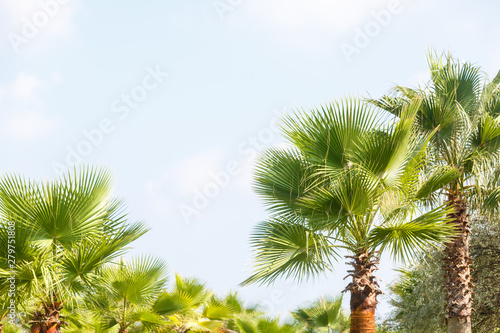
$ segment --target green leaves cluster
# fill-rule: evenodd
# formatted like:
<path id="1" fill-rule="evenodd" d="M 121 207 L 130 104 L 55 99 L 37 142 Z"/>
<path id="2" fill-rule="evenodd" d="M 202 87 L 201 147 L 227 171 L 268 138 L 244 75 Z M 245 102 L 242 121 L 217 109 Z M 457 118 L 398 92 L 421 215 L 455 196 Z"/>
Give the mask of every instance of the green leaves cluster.
<path id="1" fill-rule="evenodd" d="M 5 175 L 0 182 L 0 295 L 6 298 L 9 284 L 6 278 L 14 273 L 16 280 L 16 303 L 19 313 L 24 315 L 20 320 L 25 323 L 29 320 L 29 316 L 44 302 L 48 303 L 58 300 L 66 301 L 66 306 L 73 306 L 81 294 L 94 290 L 100 281 L 100 271 L 106 263 L 111 262 L 124 253 L 129 245 L 148 230 L 142 222 L 129 223 L 123 209 L 123 202 L 112 198 L 112 178 L 108 171 L 95 168 L 85 167 L 63 175 L 55 181 L 40 183 L 15 175 Z M 10 267 L 8 260 L 8 240 L 7 224 L 15 223 L 15 268 Z"/>
<path id="2" fill-rule="evenodd" d="M 444 318 L 445 312 L 445 297 L 443 289 L 444 279 L 444 271 L 442 267 L 442 253 L 435 251 L 430 254 L 422 257 L 421 262 L 407 269 L 401 269 L 399 278 L 391 285 L 391 305 L 395 308 L 385 323 L 401 332 L 447 332 Z M 476 284 L 474 304 L 475 312 L 473 316 L 473 328 L 475 332 L 488 333 L 500 331 L 500 286 L 499 282 L 500 270 L 500 227 L 495 221 L 479 220 L 475 219 L 473 223 L 473 235 L 471 241 L 471 255 L 474 260 L 472 275 Z"/>
<path id="3" fill-rule="evenodd" d="M 354 98 L 347 98 L 308 112 L 299 112 L 284 119 L 283 132 L 291 145 L 291 148 L 273 148 L 266 151 L 257 164 L 255 176 L 255 190 L 263 199 L 271 214 L 270 218 L 257 227 L 251 239 L 255 252 L 255 273 L 244 284 L 255 282 L 269 283 L 280 277 L 301 279 L 333 269 L 332 262 L 338 258 L 339 250 L 344 249 L 352 253 L 383 251 L 389 251 L 395 259 L 408 259 L 416 252 L 441 242 L 454 232 L 446 222 L 446 212 L 441 206 L 431 210 L 420 210 L 419 202 L 459 175 L 458 171 L 451 167 L 441 166 L 435 169 L 426 164 L 426 147 L 434 132 L 424 135 L 417 131 L 416 114 L 422 102 L 418 97 L 402 107 L 399 119 L 395 119 L 384 111 L 371 106 L 362 100 Z"/>

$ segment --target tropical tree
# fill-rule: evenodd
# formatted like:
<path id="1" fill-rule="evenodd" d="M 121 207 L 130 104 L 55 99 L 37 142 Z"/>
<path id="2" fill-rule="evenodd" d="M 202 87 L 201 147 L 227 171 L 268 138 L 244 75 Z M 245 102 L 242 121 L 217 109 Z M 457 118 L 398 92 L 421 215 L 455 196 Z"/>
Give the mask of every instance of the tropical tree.
<path id="1" fill-rule="evenodd" d="M 231 333 L 238 329 L 237 321 L 241 318 L 259 317 L 265 314 L 261 311 L 260 311 L 258 306 L 246 306 L 243 300 L 239 298 L 237 292 L 229 292 L 226 296 L 221 298 L 213 295 L 211 299 L 203 308 L 203 317 L 217 321 L 224 322 L 224 326 L 218 329 L 219 332 Z"/>
<path id="2" fill-rule="evenodd" d="M 445 333 L 447 329 L 445 322 L 445 293 L 443 289 L 444 275 L 444 270 L 442 267 L 442 256 L 440 250 L 436 252 L 422 257 L 421 261 L 409 268 L 400 269 L 398 278 L 390 287 L 390 301 L 393 310 L 385 323 L 406 333 Z"/>
<path id="3" fill-rule="evenodd" d="M 440 197 L 435 197 L 429 202 L 440 206 L 443 201 L 454 211 L 450 215 L 452 225 L 459 229 L 460 233 L 451 241 L 446 244 L 444 262 L 446 267 L 447 309 L 449 333 L 462 333 L 471 332 L 471 323 L 473 288 L 471 277 L 471 263 L 469 251 L 470 222 L 469 207 L 473 200 L 483 199 L 491 206 L 498 206 L 500 201 L 499 190 L 491 189 L 483 194 L 482 185 L 486 185 L 485 176 L 498 167 L 500 152 L 500 73 L 490 82 L 483 83 L 483 77 L 480 68 L 469 63 L 461 63 L 450 55 L 440 56 L 429 54 L 428 61 L 431 77 L 430 82 L 423 88 L 396 87 L 393 94 L 371 102 L 399 117 L 405 105 L 417 97 L 423 100 L 417 112 L 417 123 L 421 133 L 436 133 L 431 139 L 429 159 L 435 166 L 453 168 L 459 172 L 459 177 L 450 180 L 444 187 Z"/>
<path id="4" fill-rule="evenodd" d="M 303 332 L 306 333 L 325 332 L 330 333 L 344 333 L 349 331 L 349 321 L 342 311 L 342 297 L 332 298 L 322 296 L 320 299 L 307 306 L 301 307 L 291 312 L 293 316 L 302 327 L 303 325 Z"/>
<path id="5" fill-rule="evenodd" d="M 16 281 L 16 304 L 19 313 L 29 314 L 22 322 L 31 327 L 31 332 L 58 332 L 66 323 L 61 314 L 63 307 L 74 301 L 84 293 L 92 292 L 99 283 L 98 271 L 104 265 L 124 253 L 128 245 L 147 231 L 143 223 L 129 223 L 123 211 L 123 203 L 112 198 L 112 179 L 108 171 L 89 167 L 84 167 L 65 174 L 56 180 L 43 183 L 34 181 L 15 175 L 6 175 L 0 179 L 0 293 L 5 294 L 9 287 L 8 277 L 14 273 Z M 14 237 L 15 241 L 11 243 L 11 235 L 9 227 L 15 225 Z M 12 244 L 14 249 L 11 255 L 7 244 Z M 11 259 L 13 254 L 15 258 L 15 265 Z"/>
<path id="6" fill-rule="evenodd" d="M 287 323 L 281 323 L 279 317 L 273 318 L 262 316 L 248 315 L 250 316 L 242 316 L 236 320 L 237 332 L 242 333 L 297 333 L 299 329 L 296 325 L 291 324 Z"/>
<path id="7" fill-rule="evenodd" d="M 293 146 L 286 148 L 273 148 L 264 153 L 256 167 L 255 188 L 272 214 L 268 220 L 258 225 L 251 241 L 255 250 L 255 274 L 242 283 L 270 283 L 279 277 L 300 279 L 333 269 L 333 260 L 338 259 L 341 248 L 349 253 L 352 280 L 344 290 L 350 291 L 351 332 L 375 332 L 375 313 L 377 297 L 382 292 L 373 273 L 378 267 L 381 253 L 388 250 L 395 259 L 410 258 L 415 252 L 444 241 L 453 233 L 451 225 L 447 224 L 444 210 L 439 208 L 421 212 L 415 203 L 455 177 L 456 169 L 443 167 L 421 181 L 419 177 L 424 171 L 426 144 L 430 137 L 416 134 L 415 114 L 420 107 L 420 100 L 416 99 L 404 109 L 399 119 L 391 121 L 384 112 L 357 99 L 346 99 L 314 110 L 310 113 L 302 112 L 284 118 L 283 134 Z"/>
<path id="8" fill-rule="evenodd" d="M 131 328 L 138 327 L 152 331 L 156 328 L 167 323 L 160 315 L 152 311 L 152 306 L 167 281 L 167 272 L 166 265 L 162 260 L 146 256 L 142 256 L 128 261 L 122 259 L 115 263 L 107 264 L 100 274 L 101 283 L 99 293 L 88 295 L 86 299 L 87 306 L 101 323 L 102 329 L 108 330 L 118 326 L 118 333 L 127 333 Z"/>
<path id="9" fill-rule="evenodd" d="M 442 288 L 445 277 L 442 261 L 443 253 L 436 251 L 430 255 L 424 256 L 420 262 L 409 269 L 402 270 L 399 277 L 391 286 L 391 304 L 394 309 L 388 321 L 393 327 L 398 328 L 404 332 L 413 333 L 421 332 L 438 333 L 446 332 L 447 328 L 444 320 L 445 310 L 445 293 Z M 500 332 L 500 224 L 482 219 L 472 219 L 471 256 L 474 263 L 474 269 L 472 273 L 472 277 L 476 284 L 473 320 L 473 331 L 480 333 L 489 333 Z"/>
<path id="10" fill-rule="evenodd" d="M 224 327 L 224 322 L 221 320 L 212 320 L 203 315 L 203 308 L 208 305 L 213 296 L 213 292 L 207 289 L 204 283 L 194 278 L 185 278 L 176 273 L 175 279 L 175 283 L 170 290 L 161 292 L 153 305 L 153 311 L 167 318 L 171 323 L 165 326 L 161 331 L 164 332 L 176 332 L 180 333 L 193 332 L 213 332 Z"/>

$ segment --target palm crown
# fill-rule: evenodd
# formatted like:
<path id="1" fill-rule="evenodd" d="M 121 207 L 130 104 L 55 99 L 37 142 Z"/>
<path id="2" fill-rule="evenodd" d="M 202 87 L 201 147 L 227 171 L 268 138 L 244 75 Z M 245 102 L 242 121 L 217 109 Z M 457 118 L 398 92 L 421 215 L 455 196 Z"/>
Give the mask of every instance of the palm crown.
<path id="1" fill-rule="evenodd" d="M 325 332 L 342 333 L 347 332 L 349 325 L 348 320 L 342 312 L 342 297 L 331 298 L 322 296 L 322 297 L 313 303 L 304 307 L 300 307 L 291 313 L 298 323 L 303 325 L 301 332 L 308 333 Z"/>
<path id="2" fill-rule="evenodd" d="M 462 174 L 455 179 L 453 183 L 463 189 L 471 179 L 490 168 L 495 168 L 500 154 L 500 73 L 490 82 L 483 83 L 483 77 L 480 68 L 469 63 L 462 63 L 447 55 L 446 57 L 429 54 L 428 60 L 431 77 L 430 83 L 423 88 L 410 88 L 398 86 L 394 89 L 394 94 L 385 96 L 377 100 L 370 100 L 370 102 L 390 112 L 396 116 L 400 116 L 402 108 L 414 98 L 418 97 L 423 100 L 417 114 L 417 123 L 419 131 L 426 133 L 435 131 L 430 148 L 432 154 L 428 154 L 435 164 L 455 167 Z"/>
<path id="3" fill-rule="evenodd" d="M 101 329 L 110 329 L 117 326 L 121 333 L 139 327 L 145 330 L 150 330 L 167 323 L 160 315 L 151 310 L 158 294 L 163 289 L 167 279 L 166 265 L 162 260 L 150 257 L 139 257 L 128 261 L 122 259 L 115 263 L 107 264 L 100 273 L 101 285 L 97 293 L 86 298 L 87 306 L 101 324 Z"/>
<path id="4" fill-rule="evenodd" d="M 490 82 L 484 81 L 480 68 L 469 63 L 461 63 L 450 55 L 440 56 L 429 54 L 428 59 L 431 77 L 429 84 L 423 88 L 414 89 L 397 86 L 392 94 L 370 102 L 383 108 L 396 116 L 400 116 L 404 107 L 416 97 L 421 98 L 422 102 L 416 115 L 419 133 L 436 132 L 431 141 L 429 159 L 434 166 L 455 169 L 459 175 L 443 185 L 443 190 L 429 202 L 440 206 L 444 201 L 453 211 L 450 215 L 452 222 L 461 233 L 445 247 L 446 280 L 449 324 L 451 329 L 460 332 L 469 332 L 471 328 L 472 298 L 473 285 L 470 276 L 469 237 L 470 231 L 468 207 L 473 204 L 477 210 L 485 212 L 498 210 L 500 201 L 499 163 L 500 151 L 500 73 Z"/>
<path id="5" fill-rule="evenodd" d="M 105 264 L 123 253 L 129 244 L 147 231 L 143 223 L 129 223 L 123 211 L 123 206 L 121 202 L 112 198 L 112 180 L 110 174 L 104 170 L 89 168 L 83 168 L 65 175 L 53 182 L 37 183 L 12 175 L 3 177 L 0 181 L 0 216 L 4 225 L 0 230 L 1 251 L 7 251 L 8 236 L 6 227 L 10 222 L 15 224 L 15 249 L 16 267 L 10 267 L 7 253 L 0 253 L 0 274 L 5 277 L 13 272 L 16 278 L 17 306 L 24 312 L 31 313 L 30 325 L 54 325 L 58 327 L 65 323 L 58 317 L 63 304 L 76 299 L 85 291 L 93 290 L 98 278 L 98 270 Z M 8 282 L 4 279 L 1 286 L 3 295 L 8 286 Z"/>
<path id="6" fill-rule="evenodd" d="M 387 114 L 356 99 L 346 99 L 307 113 L 303 112 L 285 118 L 283 131 L 292 147 L 283 149 L 273 148 L 264 153 L 256 168 L 255 189 L 264 200 L 272 214 L 271 218 L 258 226 L 252 238 L 256 254 L 255 273 L 243 283 L 269 283 L 280 277 L 300 279 L 332 269 L 332 261 L 338 258 L 340 248 L 352 253 L 353 281 L 347 288 L 351 293 L 351 310 L 374 306 L 376 295 L 380 293 L 376 280 L 372 273 L 377 267 L 377 253 L 388 249 L 394 258 L 403 259 L 428 246 L 443 241 L 452 234 L 452 228 L 447 224 L 444 210 L 440 207 L 423 212 L 419 211 L 417 202 L 454 178 L 457 173 L 453 168 L 441 169 L 439 174 L 431 170 L 423 177 L 427 143 L 431 135 L 423 136 L 416 132 L 415 115 L 422 100 L 416 99 L 404 106 L 399 119 L 390 119 Z M 353 295 L 361 296 L 354 302 Z"/>

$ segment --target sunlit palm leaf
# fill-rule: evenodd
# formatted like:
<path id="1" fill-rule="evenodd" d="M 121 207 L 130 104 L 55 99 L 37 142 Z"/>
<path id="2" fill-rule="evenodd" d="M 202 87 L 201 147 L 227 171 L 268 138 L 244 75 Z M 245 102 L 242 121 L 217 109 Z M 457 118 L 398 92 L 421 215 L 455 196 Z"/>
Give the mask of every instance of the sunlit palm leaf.
<path id="1" fill-rule="evenodd" d="M 255 268 L 256 273 L 242 283 L 247 284 L 255 282 L 264 283 L 268 283 L 274 281 L 277 277 L 292 278 L 299 280 L 325 271 L 331 269 L 331 260 L 337 256 L 335 248 L 329 241 L 327 237 L 318 232 L 315 232 L 307 228 L 299 218 L 292 215 L 283 218 L 277 217 L 262 223 L 256 229 L 251 239 L 255 250 Z"/>
<path id="2" fill-rule="evenodd" d="M 363 138 L 364 134 L 376 126 L 381 120 L 383 115 L 360 100 L 355 98 L 346 98 L 314 110 L 310 113 L 303 112 L 284 118 L 284 135 L 306 156 L 307 160 L 319 165 L 324 165 L 328 168 L 330 173 L 346 167 L 351 159 L 351 152 Z"/>
<path id="3" fill-rule="evenodd" d="M 408 222 L 388 223 L 374 227 L 370 234 L 369 239 L 376 247 L 380 247 L 382 252 L 387 247 L 392 257 L 396 260 L 404 261 L 415 257 L 415 254 L 431 246 L 436 246 L 444 242 L 455 234 L 454 226 L 448 223 L 449 219 L 446 214 L 448 212 L 438 208 L 436 208 Z"/>

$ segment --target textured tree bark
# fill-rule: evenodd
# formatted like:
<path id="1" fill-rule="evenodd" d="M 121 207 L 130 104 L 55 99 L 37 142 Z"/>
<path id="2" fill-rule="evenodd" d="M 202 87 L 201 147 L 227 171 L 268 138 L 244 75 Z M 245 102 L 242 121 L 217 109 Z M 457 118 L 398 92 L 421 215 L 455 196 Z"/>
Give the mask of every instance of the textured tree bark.
<path id="1" fill-rule="evenodd" d="M 361 251 L 354 256 L 347 256 L 353 260 L 349 264 L 353 266 L 355 270 L 351 270 L 348 276 L 352 276 L 352 282 L 348 285 L 344 291 L 350 290 L 351 295 L 350 304 L 351 316 L 350 333 L 376 333 L 375 318 L 375 311 L 377 303 L 377 295 L 382 293 L 377 282 L 377 278 L 373 275 L 373 271 L 377 270 L 379 262 L 378 258 L 368 251 Z"/>
<path id="2" fill-rule="evenodd" d="M 467 213 L 467 205 L 464 199 L 456 197 L 455 195 L 450 194 L 448 204 L 455 210 L 449 215 L 452 219 L 451 223 L 456 226 L 459 231 L 459 235 L 455 237 L 452 241 L 446 244 L 444 252 L 445 283 L 445 287 L 447 292 L 447 309 L 448 333 L 471 333 L 472 299 L 474 286 L 472 282 L 471 271 L 471 266 L 472 260 L 469 256 L 469 237 L 470 233 L 469 216 Z"/>
<path id="3" fill-rule="evenodd" d="M 62 320 L 65 319 L 59 314 L 63 307 L 62 302 L 54 301 L 49 303 L 43 303 L 42 306 L 43 309 L 35 312 L 32 317 L 30 321 L 31 327 L 31 333 L 56 333 L 61 332 L 61 326 L 68 324 Z"/>
<path id="4" fill-rule="evenodd" d="M 458 333 L 456 332 L 463 333 L 470 333 L 472 332 L 471 328 L 471 324 L 469 320 L 469 322 L 462 322 L 457 318 L 450 318 L 448 321 L 448 332 L 451 333 Z"/>

